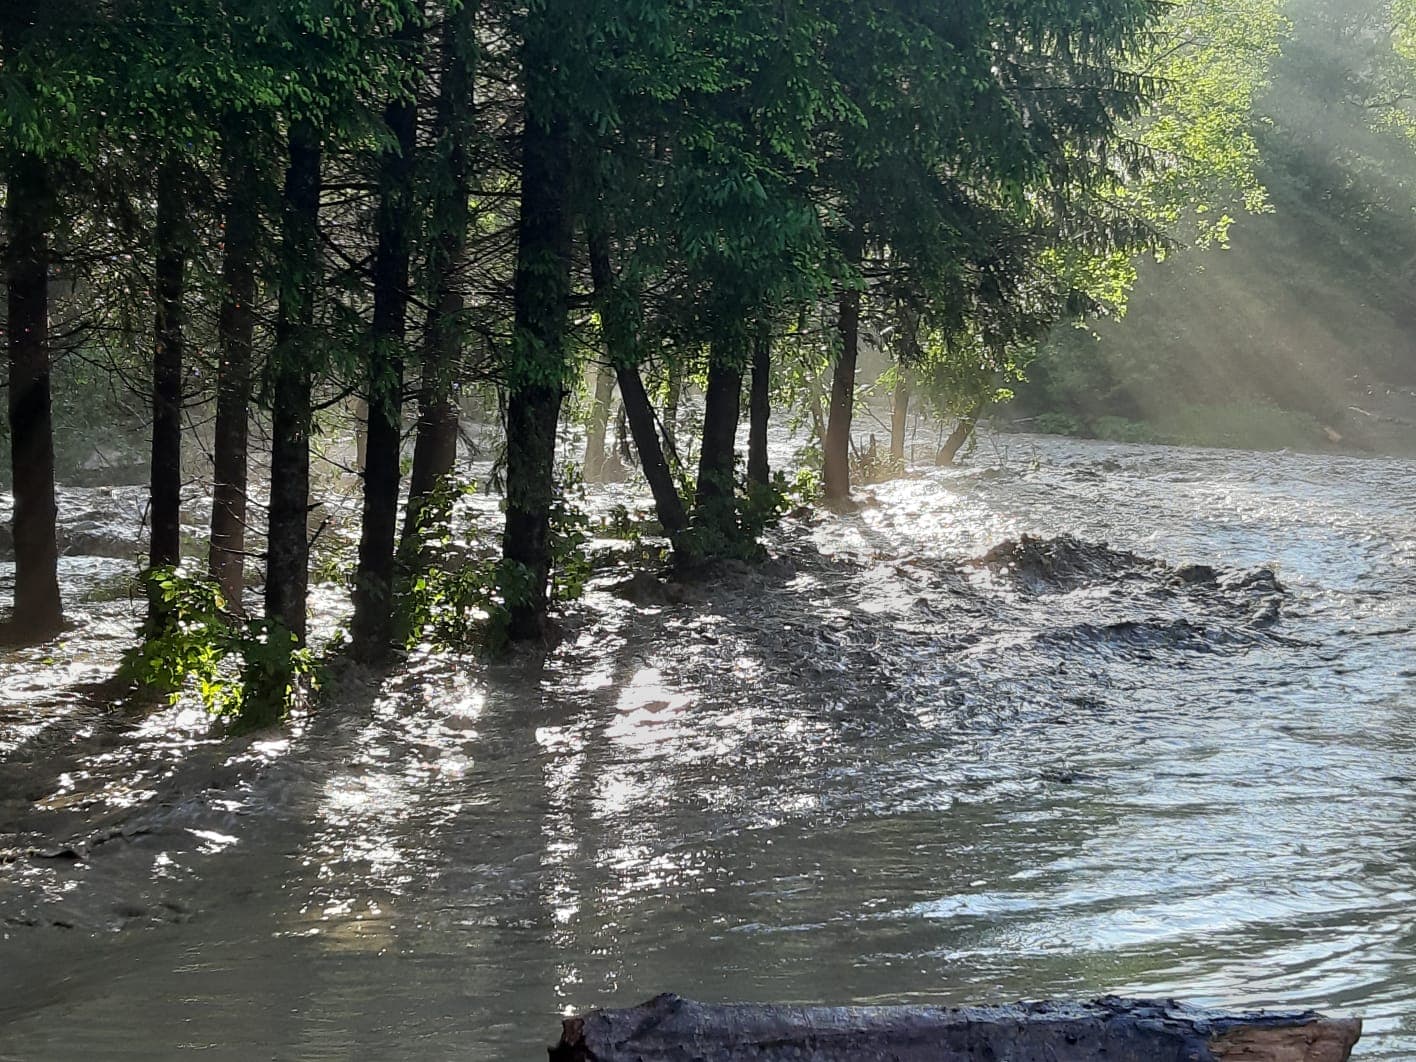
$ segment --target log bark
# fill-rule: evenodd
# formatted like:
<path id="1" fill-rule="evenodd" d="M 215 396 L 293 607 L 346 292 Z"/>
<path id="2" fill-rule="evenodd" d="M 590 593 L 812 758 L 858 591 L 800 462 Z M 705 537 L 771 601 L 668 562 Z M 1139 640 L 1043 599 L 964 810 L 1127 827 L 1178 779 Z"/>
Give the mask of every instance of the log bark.
<path id="1" fill-rule="evenodd" d="M 891 435 L 891 459 L 901 468 L 906 468 L 906 435 L 912 393 L 909 367 L 922 362 L 922 352 L 919 338 L 920 314 L 906 303 L 899 307 L 896 375 L 892 406 Z"/>
<path id="2" fill-rule="evenodd" d="M 632 445 L 632 433 L 627 410 L 622 400 L 615 416 L 615 445 L 618 456 L 622 465 L 627 467 L 635 460 Z"/>
<path id="3" fill-rule="evenodd" d="M 702 1004 L 665 994 L 633 1009 L 598 1011 L 564 1021 L 561 1042 L 549 1050 L 552 1062 L 767 1062 L 778 1059 L 820 1062 L 980 1062 L 1005 1059 L 1019 1062 L 1344 1062 L 1361 1034 L 1361 1020 L 1329 1018 L 1314 1012 L 1217 1012 L 1166 1001 L 1129 1000 L 1109 997 L 1090 1003 L 1027 1003 L 994 1007 L 808 1007 Z"/>
<path id="4" fill-rule="evenodd" d="M 623 399 L 623 409 L 640 455 L 641 465 L 650 486 L 661 525 L 677 551 L 683 549 L 683 536 L 689 526 L 687 513 L 656 433 L 653 410 L 638 369 L 632 366 L 622 366 L 617 371 L 617 378 Z"/>
<path id="5" fill-rule="evenodd" d="M 842 501 L 850 496 L 850 446 L 856 371 L 859 349 L 861 295 L 857 289 L 846 289 L 840 296 L 838 327 L 841 341 L 841 349 L 833 370 L 829 414 L 825 433 L 823 485 L 826 497 L 833 501 Z"/>

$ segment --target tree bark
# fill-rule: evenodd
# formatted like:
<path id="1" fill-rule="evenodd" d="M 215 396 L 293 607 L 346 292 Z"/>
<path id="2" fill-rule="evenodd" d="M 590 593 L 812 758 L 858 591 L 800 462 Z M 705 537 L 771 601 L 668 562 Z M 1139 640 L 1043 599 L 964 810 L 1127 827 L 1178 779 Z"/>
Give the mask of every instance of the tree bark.
<path id="1" fill-rule="evenodd" d="M 688 527 L 688 516 L 660 442 L 653 408 L 637 366 L 623 366 L 616 371 L 626 418 L 647 480 L 654 498 L 656 513 L 676 552 L 681 554 L 684 547 L 683 536 Z"/>
<path id="2" fill-rule="evenodd" d="M 391 648 L 394 620 L 395 545 L 401 475 L 403 355 L 409 294 L 410 253 L 413 219 L 416 130 L 416 102 L 410 99 L 391 102 L 384 118 L 396 145 L 384 151 L 380 166 L 380 199 L 373 277 L 373 322 L 367 380 L 369 418 L 360 544 L 354 592 L 354 613 L 350 636 L 355 654 L 369 662 L 381 662 Z"/>
<path id="3" fill-rule="evenodd" d="M 948 466 L 953 464 L 959 452 L 972 436 L 975 430 L 979 411 L 976 411 L 961 419 L 944 443 L 936 458 L 936 464 L 940 466 Z"/>
<path id="4" fill-rule="evenodd" d="M 859 349 L 861 294 L 857 287 L 842 288 L 839 301 L 838 329 L 841 347 L 833 373 L 828 422 L 825 435 L 823 485 L 826 498 L 833 501 L 844 501 L 850 496 L 850 448 L 856 371 Z M 853 246 L 850 250 L 852 266 L 859 261 L 859 250 Z"/>
<path id="5" fill-rule="evenodd" d="M 615 375 L 613 369 L 605 365 L 596 365 L 594 374 L 595 386 L 587 429 L 586 451 L 583 466 L 583 475 L 586 483 L 597 483 L 603 480 L 607 457 L 606 440 L 615 383 Z"/>
<path id="6" fill-rule="evenodd" d="M 733 542 L 738 536 L 735 487 L 736 439 L 741 410 L 742 370 L 736 358 L 716 344 L 711 352 L 705 399 L 705 410 L 695 502 L 694 523 L 708 532 L 707 541 Z"/>
<path id="7" fill-rule="evenodd" d="M 592 232 L 589 243 L 592 283 L 604 324 L 608 360 L 614 369 L 621 396 L 622 409 L 653 496 L 659 519 L 677 554 L 683 549 L 683 533 L 688 529 L 688 516 L 663 450 L 655 421 L 654 411 L 637 364 L 637 359 L 614 299 L 614 277 L 609 237 L 599 232 Z"/>
<path id="8" fill-rule="evenodd" d="M 569 199 L 570 163 L 565 120 L 544 113 L 547 88 L 539 83 L 549 70 L 531 75 L 527 88 L 527 122 L 524 130 L 518 255 L 514 283 L 515 338 L 507 371 L 508 387 L 506 475 L 507 509 L 503 548 L 507 569 L 504 586 L 509 614 L 509 637 L 525 641 L 543 636 L 548 609 L 551 566 L 550 518 L 555 489 L 554 466 L 557 426 L 562 402 L 566 367 L 566 330 L 570 296 L 573 223 Z M 527 69 L 536 70 L 540 48 L 527 44 Z M 550 25 L 538 25 L 532 39 L 552 33 Z"/>
<path id="9" fill-rule="evenodd" d="M 454 375 L 457 354 L 455 349 L 450 358 L 433 367 L 425 359 L 418 400 L 418 417 L 408 503 L 402 535 L 402 551 L 410 557 L 417 557 L 420 529 L 429 517 L 429 506 L 440 488 L 451 480 L 456 466 L 458 447 L 459 412 L 450 382 L 443 382 Z M 450 369 L 445 379 L 440 371 L 444 364 Z M 450 344 L 460 348 L 460 339 L 453 337 Z"/>
<path id="10" fill-rule="evenodd" d="M 355 449 L 354 458 L 354 470 L 362 480 L 367 464 L 369 421 L 369 401 L 366 395 L 361 394 L 349 397 L 347 408 L 353 419 Z"/>
<path id="11" fill-rule="evenodd" d="M 12 632 L 24 640 L 41 641 L 62 629 L 63 615 L 57 572 L 57 508 L 55 488 L 50 359 L 48 280 L 50 261 L 49 232 L 54 210 L 54 195 L 46 163 L 34 156 L 20 153 L 10 159 L 7 188 L 9 245 L 6 260 L 9 380 L 8 409 L 12 448 L 13 499 L 13 535 L 16 559 L 15 593 Z"/>
<path id="12" fill-rule="evenodd" d="M 402 537 L 405 554 L 415 554 L 427 503 L 454 473 L 457 455 L 459 415 L 453 392 L 462 345 L 464 301 L 458 277 L 464 262 L 469 222 L 470 147 L 474 130 L 473 91 L 477 57 L 477 0 L 466 0 L 444 20 L 442 75 L 435 124 L 440 173 L 432 209 L 434 235 L 427 265 L 430 277 L 430 310 L 424 336 L 417 428 L 407 510 Z"/>
<path id="13" fill-rule="evenodd" d="M 671 453 L 677 453 L 677 428 L 684 384 L 684 368 L 677 358 L 670 360 L 667 370 L 667 381 L 663 415 L 663 433 L 666 446 Z"/>
<path id="14" fill-rule="evenodd" d="M 321 190 L 321 146 L 318 132 L 308 121 L 296 121 L 289 131 L 289 156 L 282 203 L 282 262 L 275 351 L 272 360 L 272 449 L 265 607 L 267 619 L 286 628 L 303 647 L 306 638 L 309 549 L 308 526 L 313 354 L 309 348 L 321 270 L 318 227 Z"/>
<path id="15" fill-rule="evenodd" d="M 1256 1062 L 1345 1062 L 1362 1032 L 1360 1020 L 1328 1018 L 1314 1012 L 1225 1013 L 1189 1007 L 1170 1001 L 1127 1000 L 1110 997 L 1090 1003 L 1028 1003 L 995 1007 L 807 1007 L 699 1004 L 667 994 L 634 1009 L 595 1012 L 564 1021 L 561 1042 L 549 1052 L 552 1062 L 669 1062 L 692 1058 L 698 1062 L 733 1062 L 812 1059 L 834 1062 L 873 1062 L 884 1057 L 903 1062 L 975 1062 L 982 1059 L 1009 1059 L 1013 1062 Z"/>
<path id="16" fill-rule="evenodd" d="M 768 453 L 768 430 L 770 418 L 771 358 L 771 334 L 765 327 L 760 333 L 754 345 L 751 379 L 749 418 L 750 425 L 749 436 L 748 475 L 749 481 L 765 486 L 770 482 L 770 469 Z"/>
<path id="17" fill-rule="evenodd" d="M 615 417 L 615 442 L 621 462 L 627 467 L 633 459 L 631 447 L 628 415 L 622 399 Z"/>
<path id="18" fill-rule="evenodd" d="M 821 446 L 824 458 L 827 434 L 826 419 L 826 408 L 828 404 L 828 400 L 825 394 L 818 374 L 812 371 L 808 381 L 808 394 L 807 399 L 812 420 L 813 435 Z"/>
<path id="19" fill-rule="evenodd" d="M 247 134 L 233 118 L 223 128 L 222 151 L 226 183 L 225 234 L 222 272 L 222 302 L 218 327 L 219 356 L 216 421 L 214 431 L 214 482 L 210 540 L 209 567 L 233 615 L 243 614 L 244 567 L 247 508 L 249 411 L 255 318 L 256 274 L 260 234 L 258 172 L 247 145 Z"/>
<path id="20" fill-rule="evenodd" d="M 891 435 L 891 460 L 903 468 L 906 464 L 906 436 L 911 393 L 908 379 L 903 366 L 897 366 L 892 402 Z"/>
<path id="21" fill-rule="evenodd" d="M 906 453 L 906 436 L 911 397 L 911 383 L 907 367 L 920 363 L 922 354 L 919 336 L 920 314 L 910 303 L 902 301 L 899 307 L 896 376 L 892 405 L 891 440 L 891 460 L 903 469 L 907 466 Z"/>
<path id="22" fill-rule="evenodd" d="M 183 307 L 188 239 L 184 230 L 188 224 L 181 163 L 167 158 L 158 167 L 154 239 L 156 312 L 152 361 L 152 427 L 150 480 L 150 568 L 175 567 L 181 560 L 181 433 L 183 349 Z M 149 622 L 155 622 L 158 618 L 155 598 L 149 606 Z"/>

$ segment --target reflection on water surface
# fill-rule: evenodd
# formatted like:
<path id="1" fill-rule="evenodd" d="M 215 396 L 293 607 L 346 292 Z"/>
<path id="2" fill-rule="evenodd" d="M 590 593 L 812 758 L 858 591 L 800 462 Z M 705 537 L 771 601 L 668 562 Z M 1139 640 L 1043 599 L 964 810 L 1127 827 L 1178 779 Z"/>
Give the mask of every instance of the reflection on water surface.
<path id="1" fill-rule="evenodd" d="M 966 1001 L 1121 992 L 1182 994 L 1199 1002 L 1307 1004 L 1369 1016 L 1363 1058 L 1416 1057 L 1416 492 L 1410 463 L 1012 439 L 989 464 L 884 486 L 862 514 L 783 528 L 769 566 L 727 572 L 679 605 L 635 609 L 599 588 L 568 622 L 565 643 L 547 658 L 494 665 L 418 656 L 381 690 L 344 678 L 327 709 L 288 739 L 218 743 L 178 711 L 119 725 L 69 690 L 106 673 L 132 622 L 122 595 L 104 594 L 66 645 L 7 658 L 0 712 L 0 814 L 12 859 L 0 867 L 0 1059 L 160 1058 L 200 1049 L 213 1058 L 537 1058 L 561 1011 L 634 1002 L 665 989 L 706 997 L 793 1001 Z M 71 585 L 110 586 L 124 562 L 66 559 Z M 967 563 L 1028 532 L 1048 543 L 987 564 Z"/>

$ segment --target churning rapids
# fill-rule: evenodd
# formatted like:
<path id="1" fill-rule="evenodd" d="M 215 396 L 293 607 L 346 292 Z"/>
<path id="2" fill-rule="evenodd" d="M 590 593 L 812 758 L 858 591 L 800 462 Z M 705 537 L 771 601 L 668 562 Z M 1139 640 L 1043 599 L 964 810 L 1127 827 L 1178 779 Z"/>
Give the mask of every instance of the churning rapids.
<path id="1" fill-rule="evenodd" d="M 21 1060 L 158 1059 L 199 1051 L 217 1059 L 528 1059 L 541 1057 L 562 1013 L 673 990 L 710 999 L 849 1002 L 989 1001 L 1113 992 L 1180 995 L 1200 1003 L 1312 1005 L 1369 1018 L 1361 1058 L 1416 1058 L 1416 470 L 1410 462 L 1125 446 L 1008 436 L 986 442 L 968 466 L 880 487 L 861 514 L 790 521 L 772 538 L 773 561 L 682 590 L 617 597 L 607 574 L 567 619 L 559 649 L 495 665 L 420 657 L 380 690 L 345 674 L 322 710 L 292 734 L 218 743 L 182 710 L 114 720 L 73 690 L 109 672 L 133 625 L 124 561 L 72 556 L 63 571 L 78 629 L 64 644 L 5 657 L 0 674 L 0 1058 Z"/>

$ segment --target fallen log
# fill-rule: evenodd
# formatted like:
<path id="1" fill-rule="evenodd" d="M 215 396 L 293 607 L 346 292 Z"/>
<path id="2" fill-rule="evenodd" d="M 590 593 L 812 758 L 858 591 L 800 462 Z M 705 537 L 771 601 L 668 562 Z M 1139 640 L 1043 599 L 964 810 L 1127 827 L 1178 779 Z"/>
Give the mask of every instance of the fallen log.
<path id="1" fill-rule="evenodd" d="M 877 1062 L 1186 1062 L 1345 1062 L 1361 1033 L 1361 1020 L 1328 1018 L 1317 1013 L 1217 1012 L 1166 1001 L 1131 1000 L 1109 997 L 1090 1003 L 1029 1003 L 992 1007 L 813 1007 L 700 1004 L 668 993 L 631 1009 L 597 1011 L 564 1021 L 561 1043 L 549 1050 L 554 1062 Z"/>

